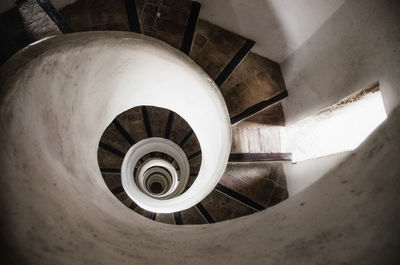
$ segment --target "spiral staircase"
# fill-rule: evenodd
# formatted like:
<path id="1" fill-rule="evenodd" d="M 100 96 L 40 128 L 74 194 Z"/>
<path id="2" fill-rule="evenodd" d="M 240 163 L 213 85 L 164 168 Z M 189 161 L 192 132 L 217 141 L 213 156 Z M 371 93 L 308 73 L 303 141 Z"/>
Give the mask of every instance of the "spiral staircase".
<path id="1" fill-rule="evenodd" d="M 245 132 L 251 121 L 268 125 L 285 125 L 281 100 L 288 96 L 279 64 L 250 51 L 255 42 L 199 19 L 200 6 L 197 2 L 164 0 L 107 1 L 79 0 L 57 11 L 48 0 L 17 1 L 18 6 L 0 15 L 0 35 L 4 37 L 0 45 L 1 121 L 0 132 L 2 151 L 0 161 L 2 191 L 0 200 L 1 218 L 0 245 L 3 251 L 0 257 L 5 264 L 126 264 L 133 261 L 139 264 L 159 263 L 232 264 L 398 264 L 398 250 L 399 213 L 393 205 L 398 199 L 399 108 L 393 111 L 386 122 L 340 166 L 303 192 L 289 199 L 282 163 L 290 163 L 291 153 L 230 152 L 232 139 L 240 139 L 238 132 Z"/>
<path id="2" fill-rule="evenodd" d="M 116 31 L 130 31 L 157 38 L 186 54 L 200 66 L 215 81 L 224 97 L 233 126 L 250 117 L 266 124 L 284 124 L 282 108 L 278 102 L 288 95 L 278 63 L 250 52 L 255 42 L 199 19 L 200 3 L 188 1 L 85 1 L 80 0 L 64 8 L 58 13 L 49 1 L 20 1 L 18 11 L 25 25 L 26 40 L 31 41 L 65 33 L 99 30 Z M 195 133 L 182 117 L 170 110 L 151 106 L 141 106 L 126 111 L 114 119 L 104 132 L 100 140 L 98 154 L 99 166 L 105 182 L 111 191 L 121 202 L 134 211 L 150 219 L 171 224 L 201 224 L 227 220 L 260 211 L 281 201 L 288 197 L 284 175 L 280 163 L 290 160 L 290 154 L 263 153 L 235 153 L 231 154 L 227 171 L 213 191 L 203 200 L 191 208 L 170 214 L 151 212 L 137 205 L 127 193 L 122 184 L 121 177 L 121 166 L 127 151 L 135 144 L 145 139 L 154 137 L 167 139 L 178 145 L 184 152 L 190 165 L 190 173 L 185 178 L 184 191 L 188 190 L 195 181 L 201 167 L 202 155 L 200 145 Z M 240 175 L 244 171 L 236 164 L 254 162 L 264 169 L 260 188 L 240 181 Z M 178 164 L 174 158 L 164 153 L 152 152 L 143 156 L 135 167 L 134 175 L 148 160 L 168 161 L 181 174 Z M 152 184 L 154 189 L 162 189 L 159 181 Z M 164 189 L 168 181 L 163 184 Z M 181 194 L 183 190 L 173 196 Z"/>
<path id="3" fill-rule="evenodd" d="M 198 20 L 201 5 L 197 2 L 183 1 L 135 1 L 127 2 L 118 6 L 110 6 L 111 14 L 115 13 L 113 22 L 101 26 L 101 30 L 129 30 L 159 39 L 188 55 L 205 70 L 221 89 L 229 110 L 232 124 L 237 123 L 276 103 L 287 95 L 279 65 L 267 59 L 250 52 L 254 42 L 220 28 L 206 21 Z M 172 111 L 148 106 L 140 106 L 119 115 L 105 131 L 99 145 L 99 163 L 105 182 L 118 199 L 134 211 L 154 220 L 171 224 L 200 224 L 226 220 L 260 211 L 288 197 L 282 172 L 271 172 L 282 179 L 269 182 L 276 185 L 265 186 L 263 191 L 254 192 L 251 187 L 231 185 L 233 176 L 225 176 L 208 197 L 191 208 L 170 214 L 150 212 L 137 205 L 127 194 L 121 184 L 120 169 L 127 150 L 136 143 L 146 138 L 159 137 L 171 140 L 182 148 L 190 165 L 190 175 L 184 190 L 189 189 L 199 173 L 201 162 L 201 148 L 196 136 L 185 120 Z M 82 8 L 82 3 L 78 2 L 61 11 L 74 32 L 88 29 L 88 25 L 73 20 L 70 14 L 80 17 L 76 12 L 86 13 L 87 9 Z M 166 154 L 154 153 L 141 158 L 141 163 L 155 157 L 163 158 Z M 278 108 L 277 112 L 269 116 L 282 123 L 283 111 Z M 234 154 L 231 158 L 232 162 L 246 156 L 246 154 Z M 263 166 L 273 171 L 278 166 L 272 163 Z M 255 156 L 243 161 L 254 162 L 258 158 Z M 176 164 L 173 158 L 169 156 L 169 163 Z M 127 12 L 127 20 L 120 16 Z M 236 192 L 235 188 L 241 189 L 244 193 Z M 273 153 L 266 156 L 272 157 Z M 262 113 L 263 117 L 268 113 Z M 141 167 L 137 164 L 136 169 Z"/>

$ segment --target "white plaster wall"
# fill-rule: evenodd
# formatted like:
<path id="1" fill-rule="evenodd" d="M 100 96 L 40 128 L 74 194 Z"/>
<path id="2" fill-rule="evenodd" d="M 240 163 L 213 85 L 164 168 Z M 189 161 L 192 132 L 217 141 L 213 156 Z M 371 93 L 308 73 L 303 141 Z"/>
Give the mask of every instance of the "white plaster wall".
<path id="1" fill-rule="evenodd" d="M 200 14 L 200 18 L 204 19 L 233 32 L 256 41 L 253 51 L 261 55 L 280 63 L 284 60 L 306 41 L 346 0 L 250 0 L 198 0 L 202 5 Z"/>
<path id="2" fill-rule="evenodd" d="M 3 264 L 100 264 L 176 264 L 399 264 L 400 232 L 400 213 L 396 204 L 400 199 L 400 166 L 398 162 L 400 151 L 400 108 L 396 109 L 384 124 L 346 160 L 339 167 L 328 173 L 313 185 L 282 203 L 259 213 L 229 221 L 211 225 L 189 226 L 173 226 L 154 222 L 135 213 L 119 202 L 109 191 L 101 178 L 97 163 L 95 152 L 102 129 L 98 125 L 110 120 L 112 115 L 107 110 L 116 106 L 112 100 L 106 105 L 104 100 L 115 92 L 94 89 L 103 86 L 104 79 L 89 79 L 85 67 L 74 69 L 75 76 L 66 68 L 50 59 L 55 57 L 67 59 L 68 42 L 54 39 L 27 49 L 3 65 L 0 72 L 1 82 L 0 107 L 0 188 L 0 212 L 2 258 Z M 43 87 L 37 85 L 39 72 L 42 77 L 51 77 L 55 82 Z M 109 64 L 100 65 L 97 74 L 106 75 Z M 119 57 L 116 48 L 108 59 L 110 64 Z M 85 44 L 85 37 L 78 41 L 69 36 L 72 45 Z M 80 56 L 79 50 L 70 52 L 70 56 Z M 129 33 L 124 33 L 121 42 L 125 42 Z M 79 89 L 73 87 L 76 82 L 80 84 Z M 92 56 L 87 63 L 97 58 Z"/>
<path id="3" fill-rule="evenodd" d="M 345 152 L 341 153 L 332 155 L 315 159 L 303 161 L 298 163 L 284 163 L 284 170 L 288 188 L 289 196 L 292 196 L 298 193 L 303 191 L 307 188 L 312 185 L 344 161 L 350 156 L 351 152 Z"/>
<path id="4" fill-rule="evenodd" d="M 379 82 L 386 110 L 389 114 L 400 102 L 400 2 L 391 0 L 348 0 L 317 32 L 281 65 L 289 95 L 283 102 L 284 111 L 287 124 L 291 125 L 307 117 L 315 114 L 322 109 L 331 105 L 354 92 L 371 87 L 374 83 Z M 318 160 L 302 162 L 295 165 L 286 165 L 285 170 L 291 195 L 311 184 L 313 180 L 320 178 L 326 171 L 339 165 L 341 161 L 337 156 L 331 156 Z"/>
<path id="5" fill-rule="evenodd" d="M 375 83 L 379 81 L 387 113 L 399 104 L 400 94 L 400 2 L 392 0 L 349 0 L 305 43 L 281 65 L 289 95 L 283 102 L 284 110 L 287 124 L 291 124 L 315 113 L 322 109 L 331 105 L 354 92 L 371 87 Z"/>

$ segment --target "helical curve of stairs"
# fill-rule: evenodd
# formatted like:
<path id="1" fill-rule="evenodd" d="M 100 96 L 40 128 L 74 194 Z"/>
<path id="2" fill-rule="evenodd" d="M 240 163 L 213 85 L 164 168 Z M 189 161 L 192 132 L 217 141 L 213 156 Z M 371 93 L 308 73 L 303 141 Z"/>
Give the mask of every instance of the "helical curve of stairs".
<path id="1" fill-rule="evenodd" d="M 255 42 L 199 19 L 200 3 L 188 1 L 108 1 L 102 2 L 78 1 L 57 12 L 48 1 L 20 1 L 18 11 L 25 23 L 29 23 L 27 40 L 39 40 L 45 37 L 67 33 L 95 30 L 130 31 L 153 37 L 166 43 L 190 57 L 197 64 L 214 80 L 224 98 L 232 125 L 237 124 L 250 117 L 263 123 L 284 125 L 284 121 L 282 108 L 278 102 L 288 95 L 278 63 L 277 64 L 250 51 Z M 229 158 L 230 165 L 218 185 L 210 181 L 209 188 L 198 189 L 202 194 L 203 200 L 190 204 L 194 207 L 181 206 L 179 211 L 172 211 L 171 207 L 162 209 L 148 208 L 135 197 L 139 190 L 126 191 L 127 187 L 123 187 L 121 169 L 126 152 L 135 144 L 147 138 L 158 137 L 170 140 L 182 149 L 190 166 L 190 170 L 183 179 L 187 182 L 179 193 L 188 190 L 195 181 L 203 163 L 203 152 L 196 134 L 184 119 L 170 109 L 156 107 L 150 102 L 116 114 L 99 141 L 98 161 L 104 180 L 112 193 L 123 203 L 132 210 L 154 220 L 171 224 L 200 224 L 226 220 L 260 211 L 281 201 L 288 197 L 281 161 L 290 161 L 290 154 L 262 153 L 232 153 Z M 261 162 L 264 168 L 261 175 L 268 174 L 257 186 L 237 181 L 237 176 L 243 175 L 243 167 L 237 164 L 244 162 L 244 168 L 249 168 L 249 162 Z M 153 152 L 141 158 L 141 162 L 134 166 L 136 170 L 149 159 L 168 160 L 175 163 L 172 157 L 162 153 Z M 32 21 L 32 11 L 41 14 L 41 19 Z M 209 124 L 209 131 L 219 131 L 216 126 L 201 120 L 205 124 Z M 209 109 L 207 102 L 197 112 L 205 112 Z M 147 78 L 161 78 L 156 71 Z M 218 181 L 222 173 L 212 176 Z M 214 113 L 207 116 L 210 118 L 217 115 Z M 221 166 L 225 167 L 226 162 L 220 162 Z M 181 101 L 188 100 L 181 96 Z M 194 114 L 194 109 L 187 108 Z M 169 184 L 164 180 L 163 185 Z"/>
<path id="2" fill-rule="evenodd" d="M 22 14 L 38 10 L 46 15 L 31 23 L 27 37 L 16 36 L 15 45 L 2 54 L 3 61 L 20 48 L 35 40 L 41 40 L 20 51 L 1 66 L 1 173 L 2 245 L 5 264 L 125 264 L 133 260 L 140 264 L 158 263 L 175 264 L 184 259 L 189 263 L 204 264 L 205 259 L 211 264 L 263 264 L 267 261 L 278 264 L 307 264 L 325 261 L 332 264 L 339 261 L 323 254 L 326 249 L 337 248 L 346 255 L 346 250 L 357 244 L 363 250 L 374 249 L 392 262 L 397 234 L 381 230 L 383 226 L 398 227 L 399 214 L 385 202 L 398 199 L 398 167 L 392 167 L 382 179 L 373 178 L 383 169 L 397 163 L 388 146 L 399 146 L 399 109 L 339 168 L 304 192 L 268 210 L 262 211 L 288 198 L 284 177 L 275 179 L 268 193 L 255 193 L 245 187 L 235 191 L 235 179 L 230 179 L 237 167 L 225 163 L 277 163 L 290 160 L 290 154 L 230 153 L 231 126 L 251 118 L 283 123 L 283 114 L 279 103 L 287 94 L 279 65 L 250 51 L 254 42 L 198 19 L 200 4 L 188 1 L 106 1 L 98 6 L 92 1 L 78 1 L 58 12 L 46 1 L 21 1 L 18 10 Z M 165 200 L 151 206 L 139 198 L 137 202 L 125 191 L 121 173 L 126 155 L 136 145 L 153 137 L 177 146 L 183 151 L 189 165 L 185 186 L 177 197 Z M 180 173 L 179 159 L 161 151 L 159 147 L 137 157 L 140 162 L 131 169 L 140 171 L 149 160 L 160 164 L 166 161 L 173 167 L 166 179 L 155 176 L 160 185 L 152 187 L 153 182 L 143 183 L 153 195 L 162 194 L 175 171 Z M 384 245 L 368 239 L 369 245 L 359 241 L 366 229 L 384 238 Z M 245 217 L 213 225 L 193 226 L 168 226 L 157 222 L 172 224 L 203 224 L 229 220 L 241 216 Z M 356 227 L 351 222 L 361 215 L 366 221 Z M 303 260 L 302 252 L 314 253 L 313 260 Z M 336 218 L 344 218 L 340 227 L 331 221 Z M 364 264 L 373 264 L 381 259 L 374 258 Z M 354 180 L 350 177 L 355 171 L 360 178 Z M 180 196 L 186 195 L 188 200 L 178 201 Z M 352 201 L 340 199 L 352 195 Z M 202 167 L 208 169 L 202 178 Z M 195 201 L 188 201 L 201 192 Z M 73 33 L 95 30 L 100 32 Z"/>

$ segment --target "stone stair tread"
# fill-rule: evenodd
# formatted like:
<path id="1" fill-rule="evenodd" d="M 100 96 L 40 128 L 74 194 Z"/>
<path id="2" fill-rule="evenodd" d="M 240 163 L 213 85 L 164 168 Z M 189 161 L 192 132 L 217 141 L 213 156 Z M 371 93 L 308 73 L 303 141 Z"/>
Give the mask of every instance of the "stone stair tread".
<path id="1" fill-rule="evenodd" d="M 109 151 L 102 149 L 104 148 L 99 147 L 98 150 L 98 161 L 100 168 L 121 168 L 123 158 L 114 154 L 109 152 Z"/>
<path id="2" fill-rule="evenodd" d="M 141 26 L 142 33 L 149 36 L 157 38 L 165 42 L 178 49 L 180 49 L 182 44 L 187 22 L 191 8 L 191 1 L 182 0 L 178 1 L 171 1 L 139 0 L 141 1 L 135 0 L 138 16 Z"/>
<path id="3" fill-rule="evenodd" d="M 105 144 L 109 145 L 122 152 L 125 153 L 128 151 L 131 146 L 128 141 L 124 138 L 114 125 L 112 122 L 106 129 L 103 134 L 100 141 Z"/>
<path id="4" fill-rule="evenodd" d="M 196 28 L 195 37 L 190 56 L 214 81 L 234 56 L 239 51 L 246 41 L 246 38 L 233 33 L 204 20 L 200 19 Z"/>
<path id="5" fill-rule="evenodd" d="M 186 210 L 182 211 L 181 210 L 182 221 L 184 225 L 191 224 L 204 224 L 208 223 L 206 221 L 195 207 L 192 207 Z"/>
<path id="6" fill-rule="evenodd" d="M 201 156 L 197 156 L 199 157 L 194 158 L 189 161 L 190 167 L 190 171 L 192 174 L 197 173 L 201 170 L 200 169 L 202 158 Z"/>
<path id="7" fill-rule="evenodd" d="M 164 137 L 165 132 L 167 124 L 167 122 L 170 111 L 166 109 L 149 106 L 146 107 L 148 113 L 149 121 L 151 129 L 152 135 L 154 137 Z"/>
<path id="8" fill-rule="evenodd" d="M 204 207 L 214 219 L 217 222 L 223 221 L 243 216 L 254 213 L 255 211 L 254 209 L 250 208 L 239 202 L 214 189 L 207 197 L 203 199 L 201 203 Z"/>
<path id="9" fill-rule="evenodd" d="M 229 163 L 220 181 L 221 184 L 265 207 L 269 207 L 279 201 L 286 199 L 284 192 L 286 189 L 286 196 L 287 194 L 287 189 L 286 180 L 283 169 L 283 162 L 264 162 L 262 163 Z"/>
<path id="10" fill-rule="evenodd" d="M 199 151 L 200 149 L 200 145 L 196 136 L 194 132 L 187 141 L 182 147 L 183 150 L 187 156 L 189 156 Z"/>
<path id="11" fill-rule="evenodd" d="M 175 224 L 175 223 L 174 219 L 173 214 L 164 214 L 158 213 L 155 220 L 162 223 L 171 224 Z"/>
<path id="12" fill-rule="evenodd" d="M 134 211 L 139 214 L 145 217 L 150 218 L 153 216 L 153 213 L 148 211 L 144 209 L 139 206 L 137 206 Z"/>
<path id="13" fill-rule="evenodd" d="M 252 106 L 262 101 L 270 98 L 286 90 L 279 64 L 276 63 L 266 58 L 251 52 L 250 52 L 222 85 L 220 88 L 226 102 L 231 117 L 240 113 Z"/>
<path id="14" fill-rule="evenodd" d="M 108 1 L 110 0 L 79 0 L 66 6 L 59 11 L 72 30 L 77 32 L 81 31 L 100 30 L 112 30 L 129 31 L 129 25 L 125 8 L 124 1 L 120 0 Z"/>
<path id="15" fill-rule="evenodd" d="M 125 130 L 131 137 L 135 142 L 139 142 L 139 141 L 144 139 L 147 138 L 146 130 L 144 124 L 143 119 L 142 112 L 140 107 L 135 107 L 124 112 L 117 116 L 116 119 L 123 127 Z"/>
<path id="16" fill-rule="evenodd" d="M 102 175 L 105 182 L 108 188 L 111 190 L 120 186 L 122 186 L 121 179 L 121 178 L 120 174 L 116 174 L 106 173 L 102 172 Z"/>
<path id="17" fill-rule="evenodd" d="M 174 115 L 170 133 L 169 138 L 173 142 L 178 144 L 182 141 L 186 134 L 188 132 L 192 129 L 191 128 L 185 120 L 181 117 L 175 113 Z"/>
<path id="18" fill-rule="evenodd" d="M 125 203 L 125 202 L 129 201 L 128 199 L 129 197 L 126 192 L 122 192 L 114 195 L 116 196 L 116 197 L 127 206 Z"/>
<path id="19" fill-rule="evenodd" d="M 285 124 L 285 117 L 284 115 L 282 103 L 279 102 L 269 107 L 268 107 L 254 115 L 246 119 L 245 122 L 249 122 L 261 124 L 266 125 L 280 126 L 284 126 Z M 234 126 L 238 126 L 240 127 L 242 123 L 245 127 L 245 123 L 242 122 Z"/>
<path id="20" fill-rule="evenodd" d="M 62 34 L 62 33 L 58 27 L 42 8 L 37 1 L 33 0 L 25 0 L 18 4 L 19 5 L 18 9 L 22 18 L 24 22 L 26 32 L 32 41 L 40 40 L 46 37 Z"/>

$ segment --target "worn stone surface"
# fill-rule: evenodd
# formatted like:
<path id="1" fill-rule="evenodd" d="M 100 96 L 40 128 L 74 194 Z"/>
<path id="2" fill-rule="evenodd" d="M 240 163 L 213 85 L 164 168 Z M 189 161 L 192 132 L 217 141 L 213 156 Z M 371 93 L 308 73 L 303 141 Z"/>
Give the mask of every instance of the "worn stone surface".
<path id="1" fill-rule="evenodd" d="M 243 216 L 248 215 L 256 211 L 235 200 L 216 190 L 211 193 L 201 202 L 204 207 L 214 219 L 214 220 L 218 222 L 232 219 Z"/>
<path id="2" fill-rule="evenodd" d="M 19 12 L 17 8 L 13 8 L 1 14 L 0 15 L 0 39 L 1 37 L 0 46 L 0 64 L 4 63 L 8 58 L 16 52 L 29 44 L 30 40 L 26 33 L 23 21 L 20 16 Z"/>
<path id="3" fill-rule="evenodd" d="M 231 116 L 237 115 L 246 109 L 264 100 L 266 100 L 276 95 L 281 92 L 286 90 L 279 64 L 276 63 L 266 58 L 250 52 L 222 85 L 220 89 L 226 101 L 229 112 Z"/>
<path id="4" fill-rule="evenodd" d="M 191 128 L 183 118 L 178 115 L 179 114 L 174 113 L 174 116 L 172 125 L 169 138 L 170 140 L 179 145 L 184 138 L 187 132 L 188 132 L 192 129 Z"/>
<path id="5" fill-rule="evenodd" d="M 114 30 L 129 31 L 129 27 L 124 2 L 123 0 L 115 0 L 111 1 L 105 0 L 79 0 L 61 9 L 60 12 L 63 16 L 66 22 L 74 32 L 75 31 L 106 30 Z"/>
<path id="6" fill-rule="evenodd" d="M 283 162 L 259 162 L 255 163 L 229 163 L 223 176 L 220 181 L 221 184 L 243 195 L 265 207 L 268 207 L 284 200 L 288 198 L 286 183 L 286 180 L 283 169 Z"/>
<path id="7" fill-rule="evenodd" d="M 194 132 L 182 147 L 183 151 L 185 152 L 187 156 L 189 156 L 201 150 L 200 145 L 196 136 Z"/>
<path id="8" fill-rule="evenodd" d="M 165 131 L 166 130 L 169 113 L 170 111 L 166 109 L 149 106 L 146 107 L 147 111 L 150 125 L 153 138 L 154 137 L 164 137 Z"/>
<path id="9" fill-rule="evenodd" d="M 190 172 L 193 174 L 198 174 L 199 171 L 201 166 L 202 157 L 200 154 L 198 157 L 194 158 L 189 161 L 190 167 Z"/>
<path id="10" fill-rule="evenodd" d="M 116 117 L 116 119 L 123 127 L 135 142 L 139 142 L 139 141 L 147 138 L 147 135 L 145 127 L 143 120 L 142 112 L 140 107 L 136 107 L 131 109 L 130 109 L 120 114 Z"/>
<path id="11" fill-rule="evenodd" d="M 192 207 L 186 210 L 182 211 L 181 210 L 181 215 L 183 224 L 186 225 L 201 224 L 205 224 L 207 223 L 200 213 L 195 207 Z"/>
<path id="12" fill-rule="evenodd" d="M 121 202 L 125 204 L 124 202 L 128 201 L 129 197 L 126 192 L 121 192 L 115 195 Z"/>
<path id="13" fill-rule="evenodd" d="M 103 173 L 102 171 L 102 174 L 104 181 L 109 189 L 111 190 L 120 186 L 122 186 L 121 180 L 121 176 L 120 174 L 112 173 Z"/>
<path id="14" fill-rule="evenodd" d="M 40 40 L 46 37 L 57 35 L 62 33 L 54 22 L 40 6 L 37 1 L 33 0 L 26 0 L 19 4 L 18 9 L 22 18 L 26 32 L 32 41 Z"/>
<path id="15" fill-rule="evenodd" d="M 191 8 L 191 1 L 183 0 L 176 1 L 170 0 L 155 1 L 153 0 L 136 0 L 135 2 L 141 26 L 142 33 L 149 36 L 157 38 L 165 42 L 178 49 L 180 49 L 182 44 L 187 22 Z"/>
<path id="16" fill-rule="evenodd" d="M 112 122 L 106 129 L 103 134 L 100 140 L 103 143 L 109 145 L 122 152 L 125 153 L 128 151 L 131 146 L 128 141 L 124 138 L 114 125 Z"/>
<path id="17" fill-rule="evenodd" d="M 153 213 L 150 212 L 144 209 L 139 206 L 138 205 L 134 211 L 136 212 L 136 213 L 148 218 L 151 218 L 153 214 Z"/>
<path id="18" fill-rule="evenodd" d="M 197 64 L 201 66 L 210 77 L 215 80 L 216 78 L 230 61 L 243 45 L 245 43 L 246 39 L 242 37 L 219 27 L 206 21 L 200 19 L 196 28 L 195 37 L 190 56 Z"/>
<path id="19" fill-rule="evenodd" d="M 283 110 L 282 104 L 279 102 L 265 109 L 250 117 L 245 120 L 249 122 L 268 125 L 280 126 L 284 126 L 285 124 L 285 118 Z M 241 127 L 240 123 L 237 126 Z"/>
<path id="20" fill-rule="evenodd" d="M 158 213 L 155 220 L 162 223 L 171 224 L 175 224 L 175 223 L 174 219 L 173 214 L 162 214 Z"/>
<path id="21" fill-rule="evenodd" d="M 98 164 L 100 168 L 113 168 L 120 169 L 122 164 L 123 158 L 112 153 L 103 149 L 104 148 L 99 147 L 97 153 L 98 160 Z"/>

